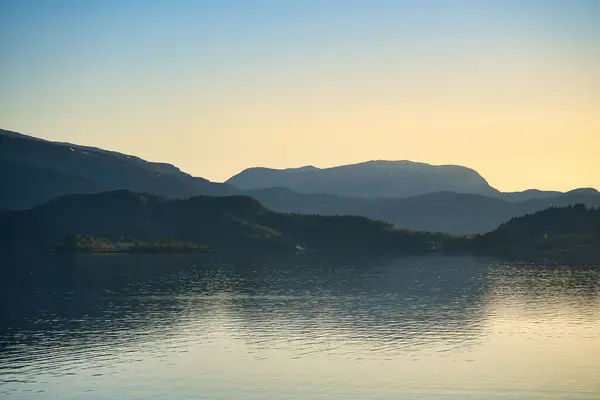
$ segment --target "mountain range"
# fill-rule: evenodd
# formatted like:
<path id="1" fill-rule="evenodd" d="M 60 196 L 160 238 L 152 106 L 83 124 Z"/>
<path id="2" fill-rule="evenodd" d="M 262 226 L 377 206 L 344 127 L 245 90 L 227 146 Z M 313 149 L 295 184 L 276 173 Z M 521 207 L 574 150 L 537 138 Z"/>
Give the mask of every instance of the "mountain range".
<path id="1" fill-rule="evenodd" d="M 93 193 L 118 190 L 126 190 L 173 198 L 186 198 L 203 195 L 212 196 L 244 195 L 253 197 L 269 209 L 280 212 L 329 215 L 357 215 L 389 222 L 398 227 L 415 230 L 461 234 L 473 234 L 491 231 L 508 219 L 554 206 L 564 206 L 580 203 L 590 206 L 600 206 L 600 194 L 594 189 L 579 189 L 564 193 L 553 191 L 528 190 L 523 192 L 503 193 L 490 186 L 480 174 L 469 168 L 458 166 L 437 166 L 407 161 L 375 161 L 323 169 L 312 167 L 280 170 L 250 167 L 221 184 L 185 173 L 171 164 L 150 162 L 135 156 L 76 144 L 48 141 L 10 131 L 0 130 L 0 209 L 25 209 L 40 205 L 59 196 L 77 193 Z"/>

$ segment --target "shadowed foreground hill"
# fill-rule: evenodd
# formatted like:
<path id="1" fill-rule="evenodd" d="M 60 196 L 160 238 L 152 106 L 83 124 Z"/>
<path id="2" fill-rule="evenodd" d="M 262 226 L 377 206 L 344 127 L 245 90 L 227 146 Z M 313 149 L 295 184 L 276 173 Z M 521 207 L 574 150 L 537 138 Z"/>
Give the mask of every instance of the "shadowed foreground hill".
<path id="1" fill-rule="evenodd" d="M 600 210 L 580 205 L 549 209 L 509 220 L 491 232 L 469 238 L 395 229 L 388 223 L 355 216 L 326 216 L 277 213 L 266 208 L 252 197 L 244 196 L 217 197 L 199 196 L 184 200 L 171 200 L 161 197 L 122 190 L 101 193 L 64 196 L 32 209 L 0 212 L 0 250 L 9 251 L 40 250 L 50 248 L 69 235 L 89 236 L 114 242 L 156 242 L 162 240 L 208 246 L 222 250 L 251 249 L 267 251 L 282 250 L 292 251 L 297 243 L 313 250 L 327 250 L 393 252 L 405 254 L 430 253 L 434 247 L 445 252 L 527 257 L 541 257 L 569 260 L 600 260 Z"/>
<path id="2" fill-rule="evenodd" d="M 5 211 L 0 213 L 0 244 L 4 251 L 48 248 L 68 235 L 75 234 L 107 238 L 111 240 L 130 240 L 153 241 L 164 237 L 196 244 L 203 244 L 220 249 L 251 248 L 274 249 L 293 249 L 298 242 L 312 249 L 350 249 L 370 251 L 394 251 L 413 253 L 429 251 L 433 243 L 449 239 L 446 235 L 414 232 L 396 229 L 384 222 L 370 220 L 364 217 L 340 216 L 293 215 L 276 213 L 265 208 L 257 201 L 246 196 L 213 197 L 201 196 L 183 200 L 169 200 L 161 197 L 124 191 L 108 192 L 65 196 L 29 210 Z"/>
<path id="3" fill-rule="evenodd" d="M 600 208 L 589 208 L 581 204 L 559 208 L 552 208 L 512 219 L 491 232 L 468 239 L 458 239 L 447 244 L 447 250 L 455 250 L 488 254 L 526 256 L 543 256 L 551 258 L 559 258 L 600 259 Z"/>

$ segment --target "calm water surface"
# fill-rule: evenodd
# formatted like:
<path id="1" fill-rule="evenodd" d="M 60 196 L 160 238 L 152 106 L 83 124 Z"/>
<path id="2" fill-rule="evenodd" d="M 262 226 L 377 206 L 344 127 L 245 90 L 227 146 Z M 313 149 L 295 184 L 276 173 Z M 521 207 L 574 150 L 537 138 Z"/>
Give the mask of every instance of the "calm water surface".
<path id="1" fill-rule="evenodd" d="M 388 259 L 322 256 L 275 257 L 242 255 L 142 256 L 115 255 L 94 255 L 0 258 L 1 325 L 0 330 L 0 398 L 39 399 L 376 399 L 600 399 L 600 268 L 517 264 L 482 258 L 432 257 Z"/>

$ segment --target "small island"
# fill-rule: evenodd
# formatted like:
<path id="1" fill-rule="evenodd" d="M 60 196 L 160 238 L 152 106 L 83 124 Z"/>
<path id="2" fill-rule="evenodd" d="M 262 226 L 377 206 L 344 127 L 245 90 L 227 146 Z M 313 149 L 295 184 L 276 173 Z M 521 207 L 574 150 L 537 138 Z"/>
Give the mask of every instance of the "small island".
<path id="1" fill-rule="evenodd" d="M 213 251 L 206 245 L 193 244 L 167 238 L 160 238 L 152 242 L 145 242 L 134 240 L 125 240 L 113 242 L 108 239 L 76 234 L 67 235 L 67 236 L 53 247 L 51 252 L 68 253 L 78 252 L 89 253 L 177 253 L 206 252 Z"/>

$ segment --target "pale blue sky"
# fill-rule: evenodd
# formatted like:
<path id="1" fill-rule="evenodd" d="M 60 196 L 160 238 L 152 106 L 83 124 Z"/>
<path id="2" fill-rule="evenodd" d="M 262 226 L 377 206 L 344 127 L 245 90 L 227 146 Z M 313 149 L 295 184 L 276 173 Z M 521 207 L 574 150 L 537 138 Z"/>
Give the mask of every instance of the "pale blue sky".
<path id="1" fill-rule="evenodd" d="M 600 107 L 600 2 L 592 1 L 180 1 L 0 1 L 0 91 L 0 127 L 54 140 L 69 141 L 135 154 L 148 159 L 170 162 L 193 174 L 220 181 L 248 166 L 290 167 L 309 164 L 327 166 L 373 159 L 409 159 L 434 163 L 464 164 L 476 169 L 503 191 L 531 187 L 565 189 L 580 186 L 600 186 Z"/>

